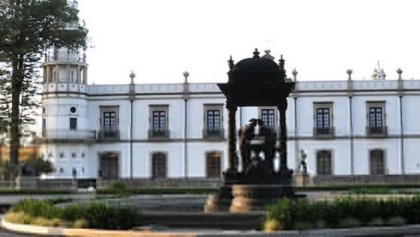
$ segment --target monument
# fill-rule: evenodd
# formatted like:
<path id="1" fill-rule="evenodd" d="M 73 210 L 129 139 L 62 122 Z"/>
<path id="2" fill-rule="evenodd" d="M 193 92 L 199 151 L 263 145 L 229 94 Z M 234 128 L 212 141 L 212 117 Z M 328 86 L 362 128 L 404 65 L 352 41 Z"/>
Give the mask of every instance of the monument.
<path id="1" fill-rule="evenodd" d="M 294 198 L 295 194 L 292 185 L 292 170 L 288 169 L 287 158 L 287 143 L 286 120 L 287 98 L 294 87 L 295 83 L 287 79 L 284 65 L 285 61 L 281 55 L 278 65 L 268 53 L 260 58 L 258 49 L 254 50 L 253 57 L 244 59 L 235 64 L 231 56 L 229 62 L 228 83 L 217 84 L 226 97 L 226 107 L 228 111 L 228 166 L 223 175 L 223 184 L 218 193 L 210 196 L 204 208 L 206 212 L 216 212 L 220 211 L 241 212 L 264 210 L 266 205 L 277 202 L 281 197 Z M 250 118 L 249 123 L 237 132 L 236 114 L 237 108 L 244 106 L 275 106 L 279 112 L 279 127 L 278 131 L 263 124 L 262 120 L 255 118 Z M 274 157 L 279 157 L 279 169 L 274 170 Z M 254 132 L 258 127 L 259 133 Z M 236 149 L 239 144 L 239 151 Z"/>

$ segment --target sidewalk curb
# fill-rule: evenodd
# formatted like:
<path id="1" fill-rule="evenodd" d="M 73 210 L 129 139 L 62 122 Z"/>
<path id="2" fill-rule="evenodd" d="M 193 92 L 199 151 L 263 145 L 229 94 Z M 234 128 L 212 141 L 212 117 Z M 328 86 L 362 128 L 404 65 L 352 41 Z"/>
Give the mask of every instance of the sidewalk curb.
<path id="1" fill-rule="evenodd" d="M 357 236 L 420 236 L 420 225 L 410 225 L 394 227 L 366 227 L 347 229 L 328 229 L 308 230 L 298 231 L 294 230 L 286 231 L 278 231 L 269 233 L 265 233 L 260 231 L 200 231 L 172 231 L 153 232 L 145 231 L 134 231 L 130 230 L 124 231 L 110 230 L 88 229 L 74 229 L 55 227 L 49 227 L 21 224 L 16 224 L 5 221 L 3 217 L 1 216 L 0 226 L 5 229 L 11 231 L 26 234 L 31 234 L 49 236 L 87 237 L 212 237 L 235 236 L 245 236 L 252 237 L 271 236 L 294 237 L 334 237 Z"/>
<path id="2" fill-rule="evenodd" d="M 20 233 L 29 234 L 43 235 L 48 236 L 56 236 L 83 237 L 116 237 L 120 236 L 133 237 L 194 237 L 198 235 L 194 233 L 182 232 L 177 233 L 165 232 L 129 231 L 131 230 L 123 231 L 106 230 L 90 229 L 72 229 L 56 227 L 49 227 L 12 223 L 5 221 L 3 217 L 1 217 L 1 221 L 0 223 L 1 227 L 7 230 Z"/>

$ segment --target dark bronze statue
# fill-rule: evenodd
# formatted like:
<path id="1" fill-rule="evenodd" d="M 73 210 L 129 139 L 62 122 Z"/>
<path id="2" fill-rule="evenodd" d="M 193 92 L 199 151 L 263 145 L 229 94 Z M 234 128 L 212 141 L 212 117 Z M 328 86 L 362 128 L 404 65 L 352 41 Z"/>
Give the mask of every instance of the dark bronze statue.
<path id="1" fill-rule="evenodd" d="M 264 163 L 265 168 L 270 171 L 270 173 L 274 172 L 274 167 L 273 163 L 275 152 L 276 133 L 274 131 L 271 127 L 264 125 L 264 122 L 260 119 L 254 119 L 254 118 L 249 121 L 249 123 L 239 130 L 239 146 L 241 155 L 242 167 L 244 172 L 247 173 L 256 167 Z M 258 124 L 259 129 L 259 133 L 255 135 L 255 130 Z M 265 154 L 264 155 L 264 160 L 262 160 L 261 153 Z"/>
<path id="2" fill-rule="evenodd" d="M 260 118 L 258 121 L 258 125 L 260 129 L 259 132 L 259 136 L 260 136 L 264 139 L 264 143 L 262 145 L 262 150 L 264 154 L 265 160 L 269 167 L 271 171 L 274 171 L 274 166 L 273 162 L 274 160 L 275 150 L 276 134 L 273 128 L 265 125 L 263 121 Z"/>
<path id="3" fill-rule="evenodd" d="M 250 152 L 250 142 L 255 136 L 255 128 L 257 125 L 257 119 L 253 118 L 249 120 L 249 123 L 239 130 L 239 135 L 238 133 L 239 141 L 239 147 L 241 155 L 242 169 L 245 171 L 251 161 Z"/>

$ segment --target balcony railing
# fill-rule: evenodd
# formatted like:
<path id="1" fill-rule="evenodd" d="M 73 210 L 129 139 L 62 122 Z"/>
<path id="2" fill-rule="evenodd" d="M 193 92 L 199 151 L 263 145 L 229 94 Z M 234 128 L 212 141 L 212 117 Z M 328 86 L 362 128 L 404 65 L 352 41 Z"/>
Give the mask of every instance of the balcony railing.
<path id="1" fill-rule="evenodd" d="M 166 127 L 153 127 L 149 129 L 148 133 L 149 139 L 168 139 L 169 137 L 170 130 Z"/>
<path id="2" fill-rule="evenodd" d="M 101 127 L 98 134 L 98 139 L 103 140 L 119 140 L 120 138 L 120 132 L 118 128 L 119 127 Z"/>
<path id="3" fill-rule="evenodd" d="M 387 126 L 366 126 L 366 135 L 370 137 L 385 137 L 387 134 Z"/>
<path id="4" fill-rule="evenodd" d="M 313 129 L 313 133 L 314 137 L 319 138 L 333 138 L 335 133 L 335 128 L 334 126 L 331 126 L 327 127 L 314 127 Z"/>
<path id="5" fill-rule="evenodd" d="M 203 138 L 206 139 L 216 140 L 220 140 L 224 139 L 224 129 L 221 127 L 205 127 L 203 130 Z"/>
<path id="6" fill-rule="evenodd" d="M 45 130 L 45 128 L 42 132 L 42 136 L 43 140 L 47 141 L 48 140 L 68 140 L 66 141 L 73 140 L 92 140 L 96 139 L 96 131 L 94 130 L 77 130 L 55 129 Z"/>

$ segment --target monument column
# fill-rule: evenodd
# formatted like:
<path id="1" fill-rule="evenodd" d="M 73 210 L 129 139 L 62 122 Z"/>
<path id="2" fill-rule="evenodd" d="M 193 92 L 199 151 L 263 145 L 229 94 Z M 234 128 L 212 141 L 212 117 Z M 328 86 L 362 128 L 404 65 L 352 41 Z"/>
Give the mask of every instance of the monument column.
<path id="1" fill-rule="evenodd" d="M 278 104 L 278 109 L 280 113 L 279 119 L 280 129 L 280 172 L 281 174 L 287 172 L 288 172 L 287 157 L 287 144 L 286 115 L 287 103 L 287 99 L 282 99 L 279 105 Z"/>
<path id="2" fill-rule="evenodd" d="M 236 145 L 236 117 L 237 105 L 231 101 L 227 99 L 226 106 L 226 107 L 228 111 L 228 167 L 227 172 L 229 173 L 236 172 L 237 170 L 237 166 Z"/>

